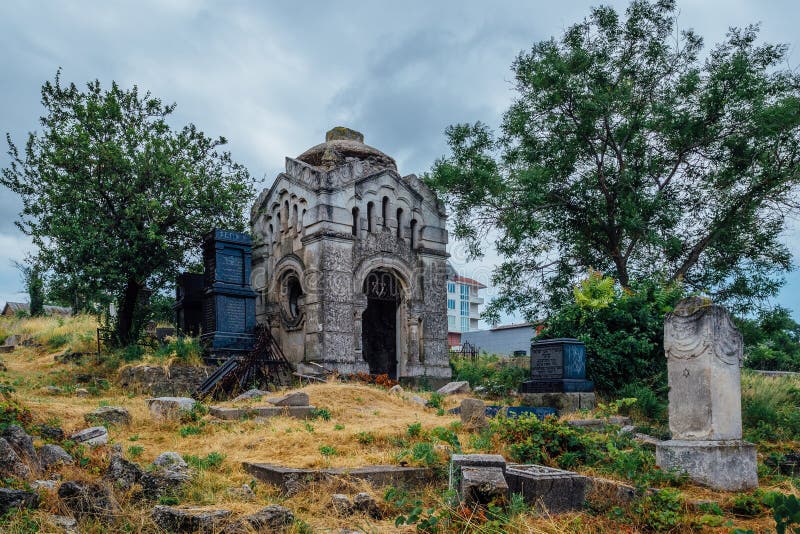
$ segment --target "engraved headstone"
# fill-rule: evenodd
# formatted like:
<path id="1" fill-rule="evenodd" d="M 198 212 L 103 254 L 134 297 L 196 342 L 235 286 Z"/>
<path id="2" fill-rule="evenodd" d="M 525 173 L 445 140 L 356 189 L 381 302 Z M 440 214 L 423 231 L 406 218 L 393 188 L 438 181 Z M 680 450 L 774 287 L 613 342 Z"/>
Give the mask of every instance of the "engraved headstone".
<path id="1" fill-rule="evenodd" d="M 668 373 L 669 391 L 669 423 L 672 439 L 656 446 L 656 463 L 663 469 L 677 468 L 687 473 L 695 481 L 721 490 L 740 490 L 758 487 L 755 446 L 742 440 L 740 369 L 743 351 L 742 337 L 732 322 L 725 308 L 700 297 L 690 297 L 680 301 L 673 312 L 665 317 L 664 344 Z"/>
<path id="2" fill-rule="evenodd" d="M 205 236 L 203 245 L 204 275 L 204 293 L 201 341 L 210 359 L 217 360 L 250 351 L 254 342 L 253 332 L 255 325 L 255 293 L 250 286 L 252 240 L 248 234 L 226 230 L 215 229 Z"/>
<path id="3" fill-rule="evenodd" d="M 524 382 L 519 389 L 521 393 L 583 392 L 590 392 L 594 389 L 592 381 L 586 380 L 586 352 L 585 345 L 576 339 L 568 338 L 561 338 L 532 342 L 531 349 L 530 380 Z"/>

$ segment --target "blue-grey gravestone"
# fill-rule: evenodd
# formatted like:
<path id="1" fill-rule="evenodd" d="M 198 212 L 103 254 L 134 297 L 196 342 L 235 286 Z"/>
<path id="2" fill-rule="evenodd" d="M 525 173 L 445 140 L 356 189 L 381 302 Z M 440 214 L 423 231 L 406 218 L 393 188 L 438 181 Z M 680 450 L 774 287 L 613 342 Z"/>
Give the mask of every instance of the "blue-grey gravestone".
<path id="1" fill-rule="evenodd" d="M 226 230 L 216 229 L 205 236 L 203 246 L 203 257 L 205 270 L 203 312 L 203 333 L 201 341 L 210 359 L 218 360 L 250 351 L 254 344 L 255 310 L 255 294 L 250 285 L 252 240 L 248 234 Z"/>
<path id="2" fill-rule="evenodd" d="M 531 348 L 531 379 L 522 383 L 519 392 L 526 393 L 585 392 L 590 392 L 594 390 L 593 382 L 586 380 L 586 352 L 585 345 L 576 339 L 568 338 L 560 338 L 533 342 Z"/>

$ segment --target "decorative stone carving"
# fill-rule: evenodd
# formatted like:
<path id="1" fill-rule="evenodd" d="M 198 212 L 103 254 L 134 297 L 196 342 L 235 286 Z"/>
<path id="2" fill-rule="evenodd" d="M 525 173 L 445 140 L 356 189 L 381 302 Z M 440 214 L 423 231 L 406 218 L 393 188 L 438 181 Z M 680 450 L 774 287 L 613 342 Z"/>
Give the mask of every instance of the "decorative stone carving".
<path id="1" fill-rule="evenodd" d="M 665 318 L 664 345 L 667 361 L 669 388 L 669 423 L 672 440 L 657 444 L 656 459 L 659 466 L 665 469 L 678 469 L 687 473 L 697 482 L 722 490 L 742 490 L 758 486 L 755 445 L 742 441 L 740 369 L 743 349 L 742 337 L 724 308 L 700 297 L 689 297 L 679 302 L 674 311 Z"/>

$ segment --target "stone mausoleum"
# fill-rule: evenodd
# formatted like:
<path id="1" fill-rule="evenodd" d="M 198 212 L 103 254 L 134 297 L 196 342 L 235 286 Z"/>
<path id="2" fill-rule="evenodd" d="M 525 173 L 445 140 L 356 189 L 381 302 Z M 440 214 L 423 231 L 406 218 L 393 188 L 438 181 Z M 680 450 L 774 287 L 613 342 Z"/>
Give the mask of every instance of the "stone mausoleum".
<path id="1" fill-rule="evenodd" d="M 251 211 L 252 251 L 252 286 L 256 293 L 256 321 L 267 324 L 288 359 L 295 364 L 314 362 L 341 373 L 388 374 L 391 378 L 419 381 L 423 376 L 434 383 L 450 377 L 447 346 L 446 283 L 447 234 L 444 208 L 430 189 L 414 175 L 400 176 L 393 158 L 365 144 L 363 134 L 338 126 L 327 133 L 325 142 L 311 148 L 294 158 L 286 158 L 285 171 L 277 176 L 273 185 L 259 196 Z"/>

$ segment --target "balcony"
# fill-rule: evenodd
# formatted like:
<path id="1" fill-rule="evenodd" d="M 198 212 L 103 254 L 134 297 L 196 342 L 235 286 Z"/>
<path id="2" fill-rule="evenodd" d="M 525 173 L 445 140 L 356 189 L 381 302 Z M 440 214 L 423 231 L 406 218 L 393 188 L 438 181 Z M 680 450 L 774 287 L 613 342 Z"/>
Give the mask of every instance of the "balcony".
<path id="1" fill-rule="evenodd" d="M 484 304 L 484 298 L 482 297 L 474 296 L 470 296 L 469 301 L 472 304 L 477 304 L 481 305 Z"/>

